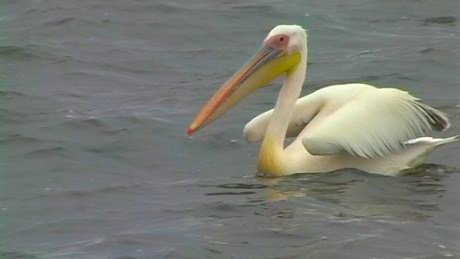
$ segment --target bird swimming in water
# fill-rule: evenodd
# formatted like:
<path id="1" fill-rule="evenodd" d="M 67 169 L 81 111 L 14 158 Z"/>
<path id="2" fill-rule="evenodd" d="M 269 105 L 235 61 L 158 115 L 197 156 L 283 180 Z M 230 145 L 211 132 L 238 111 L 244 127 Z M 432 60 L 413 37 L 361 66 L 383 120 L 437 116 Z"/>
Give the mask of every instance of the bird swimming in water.
<path id="1" fill-rule="evenodd" d="M 295 25 L 280 25 L 273 28 L 264 41 L 261 49 L 214 94 L 198 113 L 186 131 L 190 136 L 199 129 L 215 120 L 250 94 L 280 76 L 284 76 L 284 81 L 276 102 L 275 108 L 259 115 L 250 121 L 244 128 L 245 139 L 252 143 L 262 141 L 257 161 L 259 173 L 268 176 L 280 176 L 298 173 L 319 173 L 349 168 L 377 174 L 394 175 L 403 170 L 415 167 L 423 163 L 430 152 L 441 145 L 459 140 L 460 136 L 445 138 L 431 138 L 424 135 L 433 130 L 443 131 L 449 128 L 449 120 L 445 114 L 423 103 L 408 93 L 394 88 L 377 88 L 370 85 L 357 83 L 327 86 L 299 99 L 307 68 L 307 33 L 302 27 Z M 285 145 L 286 138 L 295 138 L 289 145 Z"/>

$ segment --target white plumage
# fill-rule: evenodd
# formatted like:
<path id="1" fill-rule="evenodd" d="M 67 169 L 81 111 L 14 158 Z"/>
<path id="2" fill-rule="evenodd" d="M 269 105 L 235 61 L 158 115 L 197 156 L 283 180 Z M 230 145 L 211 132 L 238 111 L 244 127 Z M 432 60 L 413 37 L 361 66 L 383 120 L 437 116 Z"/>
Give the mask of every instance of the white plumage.
<path id="1" fill-rule="evenodd" d="M 393 175 L 402 170 L 420 165 L 431 151 L 436 147 L 459 140 L 459 136 L 437 139 L 423 136 L 433 130 L 441 131 L 448 129 L 450 125 L 447 117 L 444 113 L 424 104 L 407 92 L 391 88 L 378 88 L 364 84 L 350 84 L 327 86 L 298 100 L 306 73 L 307 63 L 307 34 L 300 26 L 290 25 L 281 25 L 274 28 L 268 35 L 261 50 L 240 70 L 223 85 L 197 115 L 187 130 L 190 135 L 199 128 L 210 123 L 255 90 L 280 75 L 284 75 L 285 79 L 274 109 L 265 112 L 251 120 L 244 128 L 245 138 L 250 142 L 262 142 L 258 160 L 258 169 L 260 173 L 271 176 L 287 175 L 297 173 L 312 173 L 327 172 L 347 168 L 353 168 L 372 173 Z M 286 147 L 285 139 L 292 137 L 296 138 Z"/>
<path id="2" fill-rule="evenodd" d="M 383 157 L 404 148 L 404 142 L 421 136 L 434 129 L 443 131 L 449 127 L 448 119 L 445 114 L 422 103 L 418 99 L 403 91 L 397 89 L 387 88 L 380 89 L 364 84 L 347 84 L 328 86 L 297 100 L 291 120 L 288 127 L 287 137 L 299 137 L 309 153 L 313 155 L 328 155 L 346 152 L 359 157 L 368 158 Z M 244 129 L 245 138 L 250 142 L 256 142 L 262 140 L 271 117 L 273 109 L 258 116 L 249 122 Z"/>

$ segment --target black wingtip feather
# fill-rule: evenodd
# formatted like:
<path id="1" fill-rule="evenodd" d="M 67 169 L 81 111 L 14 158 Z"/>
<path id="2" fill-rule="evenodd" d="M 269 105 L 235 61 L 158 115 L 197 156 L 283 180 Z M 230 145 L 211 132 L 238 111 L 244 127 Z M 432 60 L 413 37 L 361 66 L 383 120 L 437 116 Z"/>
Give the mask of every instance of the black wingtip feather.
<path id="1" fill-rule="evenodd" d="M 450 123 L 448 118 L 446 114 L 442 112 L 424 104 L 417 102 L 417 106 L 425 112 L 427 117 L 429 118 L 429 122 L 432 128 L 433 129 L 437 131 L 443 131 L 447 130 L 450 126 Z"/>

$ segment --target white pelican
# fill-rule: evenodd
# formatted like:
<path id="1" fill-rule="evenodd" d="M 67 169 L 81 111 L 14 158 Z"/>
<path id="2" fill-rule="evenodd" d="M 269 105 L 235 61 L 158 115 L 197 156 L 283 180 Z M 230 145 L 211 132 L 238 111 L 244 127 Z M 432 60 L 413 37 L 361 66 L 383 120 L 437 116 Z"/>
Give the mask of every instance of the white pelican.
<path id="1" fill-rule="evenodd" d="M 348 168 L 379 174 L 393 175 L 402 170 L 420 165 L 431 151 L 440 145 L 459 140 L 460 136 L 444 138 L 419 137 L 432 130 L 444 131 L 451 125 L 445 114 L 423 103 L 406 92 L 397 89 L 387 88 L 380 89 L 364 84 L 349 84 L 328 86 L 299 99 L 306 73 L 307 63 L 307 33 L 302 27 L 295 25 L 278 25 L 270 32 L 264 41 L 261 49 L 215 93 L 199 112 L 187 130 L 189 137 L 197 130 L 215 120 L 245 97 L 283 74 L 285 79 L 274 108 L 252 119 L 244 128 L 245 138 L 250 142 L 262 141 L 258 159 L 258 173 L 269 176 L 278 176 L 299 173 L 316 173 Z M 296 137 L 286 148 L 285 137 Z"/>

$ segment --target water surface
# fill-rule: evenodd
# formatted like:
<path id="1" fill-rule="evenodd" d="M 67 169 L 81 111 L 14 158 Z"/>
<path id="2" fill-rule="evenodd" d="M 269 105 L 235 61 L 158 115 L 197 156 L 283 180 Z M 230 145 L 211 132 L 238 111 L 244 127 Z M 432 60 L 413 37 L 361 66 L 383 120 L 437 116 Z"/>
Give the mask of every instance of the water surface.
<path id="1" fill-rule="evenodd" d="M 451 116 L 452 129 L 436 136 L 460 135 L 460 60 L 459 1 L 449 1 L 260 1 L 165 0 L 161 1 L 22 1 L 2 0 L 0 7 L 0 257 L 9 258 L 406 258 L 460 257 L 460 173 L 460 145 L 445 146 L 432 155 L 426 166 L 401 177 L 384 177 L 349 170 L 319 175 L 301 175 L 276 179 L 255 178 L 255 158 L 258 146 L 245 143 L 241 131 L 244 123 L 259 113 L 273 107 L 280 82 L 257 93 L 214 124 L 200 131 L 193 140 L 185 136 L 185 128 L 201 105 L 259 46 L 266 33 L 277 24 L 300 24 L 309 30 L 309 68 L 304 93 L 335 83 L 362 82 L 405 89 Z"/>

